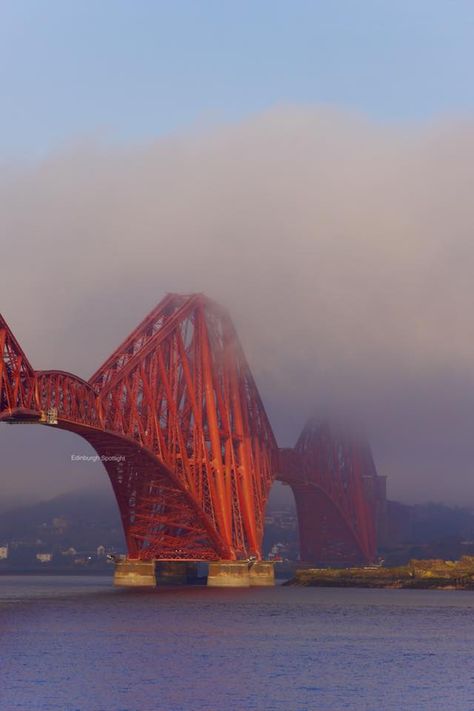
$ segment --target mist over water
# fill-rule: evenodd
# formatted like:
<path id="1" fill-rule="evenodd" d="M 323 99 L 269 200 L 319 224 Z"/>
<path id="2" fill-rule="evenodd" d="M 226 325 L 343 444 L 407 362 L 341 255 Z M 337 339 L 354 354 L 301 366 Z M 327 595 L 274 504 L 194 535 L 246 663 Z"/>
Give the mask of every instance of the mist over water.
<path id="1" fill-rule="evenodd" d="M 378 125 L 359 115 L 324 108 L 279 107 L 241 123 L 170 136 L 146 145 L 120 146 L 82 139 L 36 164 L 3 165 L 0 180 L 0 227 L 7 250 L 0 283 L 0 308 L 35 368 L 59 368 L 87 378 L 167 291 L 188 292 L 201 291 L 225 305 L 232 315 L 280 444 L 293 445 L 308 415 L 351 417 L 371 440 L 379 473 L 389 475 L 389 496 L 407 501 L 437 500 L 474 505 L 474 327 L 472 318 L 474 133 L 474 122 L 449 119 L 414 125 Z M 25 435 L 36 443 L 21 454 L 22 464 L 18 465 L 21 430 L 1 427 L 2 481 L 15 471 L 19 488 L 46 493 L 77 487 L 69 453 L 89 451 L 86 444 L 58 433 Z M 83 468 L 81 484 L 103 474 Z"/>

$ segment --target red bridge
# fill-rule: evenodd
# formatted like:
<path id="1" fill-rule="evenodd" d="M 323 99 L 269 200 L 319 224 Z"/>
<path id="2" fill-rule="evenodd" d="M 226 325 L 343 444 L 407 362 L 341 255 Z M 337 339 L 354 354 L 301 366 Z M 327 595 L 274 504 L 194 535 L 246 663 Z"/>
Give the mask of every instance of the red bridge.
<path id="1" fill-rule="evenodd" d="M 378 480 L 369 449 L 335 435 L 325 426 L 306 425 L 294 449 L 279 449 L 257 389 L 230 318 L 220 306 L 200 294 L 188 296 L 168 294 L 87 382 L 68 372 L 34 370 L 4 319 L 0 318 L 0 420 L 10 423 L 32 421 L 82 435 L 102 458 L 118 502 L 131 561 L 235 561 L 261 558 L 265 509 L 271 485 L 276 478 L 292 486 L 297 506 L 302 560 L 317 562 L 370 562 L 376 554 L 375 511 Z"/>

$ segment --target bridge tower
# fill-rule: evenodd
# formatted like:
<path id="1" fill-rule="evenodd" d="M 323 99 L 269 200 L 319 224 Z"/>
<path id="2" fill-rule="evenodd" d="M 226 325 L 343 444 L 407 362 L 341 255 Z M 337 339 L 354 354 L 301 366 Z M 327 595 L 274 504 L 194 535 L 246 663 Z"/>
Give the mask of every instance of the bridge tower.
<path id="1" fill-rule="evenodd" d="M 0 422 L 33 422 L 82 435 L 102 458 L 119 506 L 129 556 L 117 566 L 120 583 L 151 583 L 155 562 L 192 564 L 197 561 L 211 562 L 209 579 L 214 585 L 271 583 L 273 574 L 261 559 L 265 509 L 271 484 L 277 476 L 292 486 L 298 506 L 303 559 L 322 560 L 339 549 L 346 558 L 372 559 L 376 547 L 368 481 L 376 476 L 368 451 L 339 442 L 322 429 L 307 425 L 294 450 L 279 450 L 259 394 L 231 320 L 221 307 L 201 294 L 188 295 L 168 294 L 121 344 L 88 381 L 61 370 L 35 371 L 4 319 L 0 316 Z"/>

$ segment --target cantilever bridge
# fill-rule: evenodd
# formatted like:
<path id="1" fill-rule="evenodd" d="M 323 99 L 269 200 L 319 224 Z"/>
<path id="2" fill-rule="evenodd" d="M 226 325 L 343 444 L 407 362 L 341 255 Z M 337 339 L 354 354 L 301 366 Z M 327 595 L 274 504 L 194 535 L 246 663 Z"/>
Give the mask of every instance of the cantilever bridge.
<path id="1" fill-rule="evenodd" d="M 375 504 L 378 479 L 368 447 L 338 436 L 326 426 L 306 425 L 294 449 L 279 449 L 253 378 L 229 316 L 221 307 L 201 294 L 186 296 L 169 293 L 104 363 L 88 381 L 61 370 L 34 370 L 4 319 L 0 315 L 0 422 L 35 422 L 73 432 L 83 437 L 102 456 L 120 509 L 130 560 L 201 561 L 260 559 L 266 503 L 272 483 L 277 479 L 290 484 L 296 497 L 302 560 L 360 562 L 375 558 Z"/>

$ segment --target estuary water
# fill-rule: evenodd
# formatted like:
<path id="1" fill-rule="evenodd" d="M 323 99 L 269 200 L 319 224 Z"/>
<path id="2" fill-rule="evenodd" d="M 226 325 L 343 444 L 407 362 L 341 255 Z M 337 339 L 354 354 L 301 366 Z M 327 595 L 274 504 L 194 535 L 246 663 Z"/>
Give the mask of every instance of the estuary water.
<path id="1" fill-rule="evenodd" d="M 149 592 L 114 589 L 110 578 L 1 576 L 0 581 L 0 709 L 4 711 L 233 711 L 408 710 L 474 710 L 474 592 L 295 588 L 277 586 L 269 589 L 218 590 L 197 587 L 165 588 Z"/>

